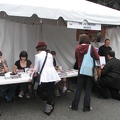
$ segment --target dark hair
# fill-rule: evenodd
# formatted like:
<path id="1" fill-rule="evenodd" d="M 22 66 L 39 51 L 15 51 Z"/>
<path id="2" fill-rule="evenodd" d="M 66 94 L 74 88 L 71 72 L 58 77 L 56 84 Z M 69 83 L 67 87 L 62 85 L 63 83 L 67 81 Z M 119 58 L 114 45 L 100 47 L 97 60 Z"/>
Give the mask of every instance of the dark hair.
<path id="1" fill-rule="evenodd" d="M 21 58 L 22 57 L 26 57 L 26 61 L 28 57 L 28 55 L 26 51 L 22 51 L 19 56 L 20 60 Z"/>
<path id="2" fill-rule="evenodd" d="M 105 41 L 106 43 L 106 41 L 110 41 L 110 39 L 106 38 Z"/>
<path id="3" fill-rule="evenodd" d="M 46 52 L 50 53 L 50 51 L 51 50 L 47 49 Z"/>
<path id="4" fill-rule="evenodd" d="M 2 52 L 0 50 L 0 56 L 2 56 Z"/>
<path id="5" fill-rule="evenodd" d="M 51 53 L 52 55 L 56 55 L 56 52 L 55 51 L 51 51 Z"/>
<path id="6" fill-rule="evenodd" d="M 85 43 L 90 44 L 90 42 L 89 37 L 85 34 L 81 34 L 79 37 L 79 44 L 81 44 Z"/>
<path id="7" fill-rule="evenodd" d="M 39 51 L 46 51 L 47 49 L 47 47 L 45 46 L 40 46 L 36 48 L 38 52 Z"/>
<path id="8" fill-rule="evenodd" d="M 110 57 L 115 57 L 115 52 L 112 50 L 111 49 L 108 53 L 108 55 L 112 56 Z"/>

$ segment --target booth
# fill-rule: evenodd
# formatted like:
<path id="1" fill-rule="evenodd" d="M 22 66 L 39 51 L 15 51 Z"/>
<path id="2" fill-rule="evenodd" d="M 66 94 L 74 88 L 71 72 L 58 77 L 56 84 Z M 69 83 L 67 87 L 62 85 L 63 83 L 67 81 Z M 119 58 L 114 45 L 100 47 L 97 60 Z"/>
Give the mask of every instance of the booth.
<path id="1" fill-rule="evenodd" d="M 2 0 L 4 1 L 0 1 L 0 49 L 3 53 L 4 58 L 7 60 L 10 70 L 12 70 L 14 65 L 15 61 L 19 59 L 19 53 L 24 50 L 28 52 L 28 59 L 30 59 L 33 63 L 34 65 L 34 55 L 36 54 L 36 50 L 35 47 L 39 41 L 44 41 L 48 44 L 48 49 L 56 51 L 57 55 L 56 57 L 57 63 L 58 66 L 62 66 L 64 70 L 65 69 L 72 68 L 75 62 L 74 53 L 76 45 L 79 43 L 76 39 L 76 29 L 81 29 L 83 28 L 79 28 L 79 25 L 80 24 L 84 25 L 83 22 L 84 24 L 87 20 L 87 25 L 99 25 L 97 26 L 104 25 L 120 25 L 120 11 L 116 10 L 100 5 L 90 2 L 83 0 L 59 0 L 61 1 L 55 0 L 22 0 L 18 1 L 14 0 Z M 78 26 L 73 28 L 73 24 L 71 27 L 71 23 L 77 25 L 78 25 Z M 112 41 L 110 46 L 114 45 L 114 42 Z M 106 34 L 109 38 L 111 36 L 106 33 Z M 84 29 L 90 29 L 85 27 Z M 115 45 L 119 46 L 117 43 Z M 96 44 L 100 44 L 98 43 L 93 43 Z"/>

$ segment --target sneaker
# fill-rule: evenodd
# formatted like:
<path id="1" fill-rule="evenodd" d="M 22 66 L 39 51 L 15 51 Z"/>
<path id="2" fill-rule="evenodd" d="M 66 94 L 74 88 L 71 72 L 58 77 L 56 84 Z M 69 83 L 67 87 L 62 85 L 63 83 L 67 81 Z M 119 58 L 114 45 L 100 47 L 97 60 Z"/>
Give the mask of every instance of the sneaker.
<path id="1" fill-rule="evenodd" d="M 69 108 L 72 109 L 72 106 L 70 104 Z"/>
<path id="2" fill-rule="evenodd" d="M 60 93 L 57 89 L 55 92 L 55 96 L 58 96 L 56 97 L 60 96 Z"/>
<path id="3" fill-rule="evenodd" d="M 27 96 L 25 97 L 29 99 L 30 98 L 30 94 L 28 92 L 25 96 Z"/>
<path id="4" fill-rule="evenodd" d="M 22 92 L 21 90 L 18 96 L 18 97 L 23 98 L 24 94 L 23 90 Z"/>
<path id="5" fill-rule="evenodd" d="M 83 112 L 88 112 L 92 110 L 94 108 L 90 107 L 89 109 L 87 108 L 83 108 Z"/>
<path id="6" fill-rule="evenodd" d="M 68 88 L 64 87 L 63 88 L 62 92 L 65 93 L 67 89 Z"/>
<path id="7" fill-rule="evenodd" d="M 73 109 L 71 104 L 69 107 L 72 111 L 73 110 L 77 111 L 77 109 Z"/>

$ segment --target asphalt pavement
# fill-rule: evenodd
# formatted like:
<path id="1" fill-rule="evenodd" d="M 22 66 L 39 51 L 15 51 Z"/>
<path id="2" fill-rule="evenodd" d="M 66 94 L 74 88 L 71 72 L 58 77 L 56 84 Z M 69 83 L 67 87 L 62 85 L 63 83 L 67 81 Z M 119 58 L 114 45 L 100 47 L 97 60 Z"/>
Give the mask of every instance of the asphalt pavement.
<path id="1" fill-rule="evenodd" d="M 69 105 L 71 104 L 74 94 L 73 92 L 67 92 L 67 95 L 63 94 L 62 93 L 60 97 L 54 97 L 55 104 L 55 108 L 51 115 L 49 116 L 43 113 L 44 107 L 45 107 L 45 103 L 37 96 L 35 98 L 33 97 L 29 99 L 24 98 L 22 99 L 18 99 L 16 98 L 13 102 L 9 103 L 8 103 L 3 100 L 1 100 L 2 108 L 2 116 L 0 116 L 0 120 L 119 120 L 120 118 L 120 101 L 114 100 L 115 99 L 110 99 L 106 100 L 97 98 L 92 92 L 91 103 L 92 108 L 93 106 L 93 110 L 89 112 L 83 112 L 82 109 L 83 100 L 84 92 L 82 93 L 81 100 L 79 105 L 79 109 L 76 111 L 69 109 Z"/>

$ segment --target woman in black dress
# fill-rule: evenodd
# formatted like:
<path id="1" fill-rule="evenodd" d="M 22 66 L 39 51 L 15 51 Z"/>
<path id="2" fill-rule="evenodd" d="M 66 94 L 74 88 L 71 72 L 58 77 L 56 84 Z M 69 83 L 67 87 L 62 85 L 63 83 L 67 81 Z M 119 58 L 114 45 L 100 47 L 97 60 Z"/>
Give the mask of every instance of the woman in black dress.
<path id="1" fill-rule="evenodd" d="M 29 60 L 28 59 L 28 55 L 26 51 L 22 51 L 19 56 L 20 59 L 15 62 L 14 68 L 13 72 L 14 70 L 14 73 L 17 73 L 17 70 L 21 70 L 25 71 L 25 68 L 33 68 L 32 62 Z M 30 87 L 30 83 L 21 83 L 19 84 L 20 90 L 18 97 L 22 98 L 25 94 L 26 96 L 26 98 L 30 98 L 29 91 L 28 90 Z"/>

